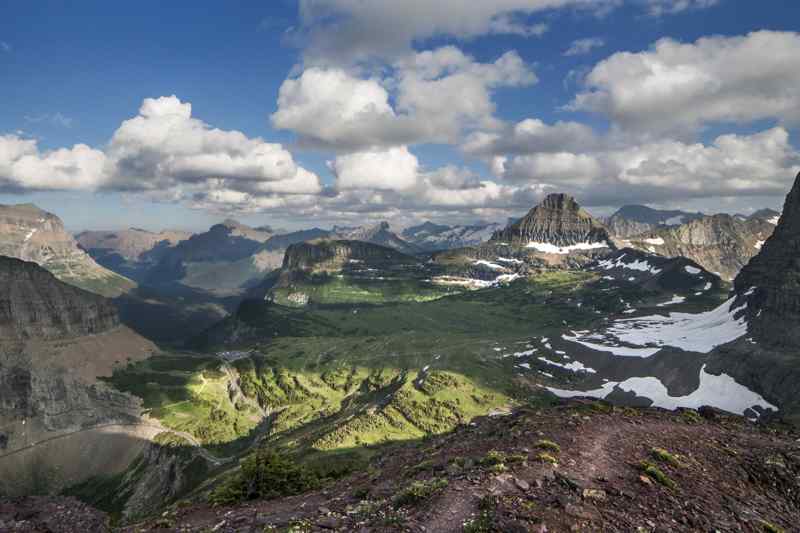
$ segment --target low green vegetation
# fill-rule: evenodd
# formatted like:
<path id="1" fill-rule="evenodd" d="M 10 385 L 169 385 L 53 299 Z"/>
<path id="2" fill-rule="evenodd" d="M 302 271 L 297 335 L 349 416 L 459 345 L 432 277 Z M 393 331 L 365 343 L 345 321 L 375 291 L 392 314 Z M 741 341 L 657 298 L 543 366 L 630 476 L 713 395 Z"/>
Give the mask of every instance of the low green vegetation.
<path id="1" fill-rule="evenodd" d="M 651 451 L 651 456 L 656 460 L 670 465 L 676 467 L 681 467 L 682 465 L 678 458 L 671 453 L 666 450 L 662 448 L 653 448 Z"/>
<path id="2" fill-rule="evenodd" d="M 660 484 L 672 490 L 677 489 L 677 484 L 666 474 L 654 464 L 647 461 L 641 461 L 639 464 L 639 469 L 650 478 Z"/>
<path id="3" fill-rule="evenodd" d="M 448 485 L 448 480 L 439 478 L 435 478 L 425 481 L 415 481 L 409 484 L 396 495 L 394 499 L 394 503 L 399 506 L 416 505 L 429 499 L 437 493 L 445 489 Z"/>
<path id="4" fill-rule="evenodd" d="M 551 440 L 546 439 L 542 439 L 537 441 L 535 445 L 538 448 L 550 452 L 552 452 L 557 454 L 561 452 L 561 448 L 558 444 Z"/>
<path id="5" fill-rule="evenodd" d="M 762 528 L 765 533 L 785 533 L 784 529 L 769 522 L 762 520 L 760 524 Z"/>
<path id="6" fill-rule="evenodd" d="M 553 465 L 557 465 L 558 461 L 555 456 L 549 453 L 545 452 L 541 452 L 537 454 L 536 459 L 540 462 Z"/>

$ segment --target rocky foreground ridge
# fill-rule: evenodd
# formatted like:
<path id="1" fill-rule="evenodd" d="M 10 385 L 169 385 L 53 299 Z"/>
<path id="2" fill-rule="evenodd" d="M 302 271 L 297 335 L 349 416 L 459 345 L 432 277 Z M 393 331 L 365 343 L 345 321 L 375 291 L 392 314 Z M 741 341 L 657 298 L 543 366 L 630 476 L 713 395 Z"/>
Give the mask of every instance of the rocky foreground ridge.
<path id="1" fill-rule="evenodd" d="M 375 457 L 369 468 L 301 495 L 228 507 L 212 507 L 201 503 L 177 505 L 158 517 L 123 530 L 132 532 L 155 531 L 281 531 L 286 530 L 360 532 L 406 531 L 415 532 L 488 532 L 603 531 L 607 532 L 790 531 L 800 522 L 800 446 L 797 434 L 780 426 L 753 425 L 742 418 L 707 409 L 671 413 L 649 409 L 615 408 L 600 402 L 570 401 L 554 407 L 524 408 L 508 416 L 480 418 L 451 432 L 418 442 L 395 445 Z M 36 502 L 40 512 L 30 511 L 32 499 L 0 504 L 0 522 L 13 531 L 35 531 L 44 523 L 56 531 L 71 531 L 52 519 L 53 512 L 69 518 L 70 502 Z M 85 514 L 98 524 L 94 512 Z M 93 531 L 108 531 L 98 525 Z"/>

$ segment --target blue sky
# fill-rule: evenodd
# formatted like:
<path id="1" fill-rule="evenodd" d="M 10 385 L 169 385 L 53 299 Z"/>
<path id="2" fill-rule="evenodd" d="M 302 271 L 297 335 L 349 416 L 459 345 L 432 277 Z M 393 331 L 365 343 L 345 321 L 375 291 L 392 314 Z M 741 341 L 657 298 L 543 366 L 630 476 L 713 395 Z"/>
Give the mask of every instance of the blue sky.
<path id="1" fill-rule="evenodd" d="M 414 2 L 408 3 L 406 28 L 411 28 L 373 58 L 322 52 L 313 43 L 334 43 L 343 50 L 372 46 L 349 0 L 323 0 L 304 6 L 289 0 L 266 2 L 5 2 L 0 9 L 0 134 L 37 143 L 33 156 L 53 166 L 48 152 L 86 143 L 112 168 L 110 141 L 125 120 L 136 117 L 144 99 L 175 95 L 182 103 L 191 103 L 191 117 L 215 128 L 282 145 L 295 165 L 315 175 L 319 185 L 294 190 L 288 185 L 257 192 L 254 179 L 280 184 L 292 178 L 261 172 L 218 180 L 211 169 L 186 178 L 186 172 L 154 176 L 105 169 L 103 176 L 86 177 L 101 166 L 51 182 L 38 174 L 10 168 L 21 156 L 4 163 L 0 146 L 0 179 L 8 193 L 0 195 L 2 204 L 32 201 L 61 216 L 71 229 L 135 227 L 202 229 L 230 213 L 247 222 L 296 227 L 385 218 L 404 224 L 424 218 L 464 221 L 518 214 L 545 192 L 562 188 L 601 213 L 614 208 L 617 189 L 622 203 L 635 201 L 713 211 L 777 206 L 797 164 L 797 122 L 766 104 L 777 97 L 775 83 L 792 83 L 796 78 L 774 79 L 776 69 L 765 69 L 764 80 L 743 82 L 741 72 L 717 72 L 720 100 L 742 101 L 735 93 L 764 89 L 759 102 L 765 108 L 743 117 L 728 108 L 693 118 L 683 102 L 672 102 L 683 119 L 662 132 L 663 117 L 649 118 L 638 106 L 650 106 L 648 99 L 632 103 L 630 109 L 567 106 L 591 86 L 586 76 L 617 52 L 647 53 L 660 38 L 694 46 L 700 38 L 716 36 L 716 45 L 689 58 L 674 71 L 702 71 L 704 55 L 719 54 L 754 31 L 786 32 L 773 42 L 786 47 L 785 67 L 797 66 L 790 57 L 800 18 L 800 3 L 775 0 L 638 0 L 600 11 L 568 1 L 511 0 L 507 9 L 467 16 L 471 2 L 449 2 L 473 24 L 465 29 L 434 25 L 430 31 L 416 31 L 429 16 L 415 12 Z M 373 125 L 365 118 L 364 129 L 375 127 L 375 144 L 345 142 L 353 124 L 331 125 L 330 136 L 308 142 L 315 115 L 300 116 L 309 109 L 286 104 L 287 118 L 280 125 L 270 116 L 279 111 L 278 94 L 287 79 L 302 80 L 311 71 L 346 74 L 343 88 L 386 89 L 389 114 Z M 398 67 L 400 60 L 451 46 L 461 54 L 437 76 L 475 72 L 511 51 L 523 62 L 500 83 L 473 80 L 476 91 L 486 90 L 492 109 L 482 115 L 466 106 L 461 115 L 429 118 L 409 93 L 424 82 L 418 72 Z M 506 154 L 487 148 L 479 154 L 465 151 L 466 138 L 479 132 L 503 138 L 524 119 L 535 119 L 550 127 L 561 121 L 588 126 L 605 146 L 585 153 L 579 149 L 537 148 Z M 775 170 L 751 184 L 722 185 L 722 180 L 746 169 L 715 164 L 727 155 L 709 154 L 700 166 L 680 175 L 671 165 L 694 159 L 692 144 L 711 146 L 720 134 L 746 137 L 773 130 L 768 145 L 781 138 L 777 127 L 790 136 L 781 153 L 764 162 L 747 162 Z M 606 167 L 636 147 L 661 165 L 655 175 Z M 603 43 L 578 55 L 563 55 L 576 41 L 591 38 Z M 689 183 L 706 176 L 717 176 L 704 187 L 668 187 L 667 178 Z M 399 141 L 387 116 L 409 118 Z M 624 88 L 601 82 L 593 89 L 619 95 Z M 491 28 L 496 21 L 511 21 L 516 26 L 507 33 Z M 369 19 L 369 25 L 403 26 L 395 19 Z M 456 78 L 448 102 L 463 101 Z M 401 75 L 417 81 L 405 89 L 396 87 Z M 541 35 L 520 35 L 542 24 L 547 26 Z M 327 9 L 326 17 L 315 18 L 312 4 Z M 176 153 L 159 153 L 161 163 L 172 162 Z M 681 142 L 664 157 L 666 142 Z M 448 187 L 465 197 L 451 202 Z M 751 65 L 744 63 L 730 68 L 747 72 Z M 307 97 L 318 97 L 309 79 Z M 527 82 L 508 81 L 521 73 Z M 319 93 L 322 110 L 329 96 Z M 796 93 L 784 95 L 791 107 Z M 116 150 L 129 155 L 130 144 Z M 648 136 L 647 148 L 636 144 Z M 162 204 L 161 193 L 174 201 Z M 744 49 L 741 58 L 753 59 Z"/>

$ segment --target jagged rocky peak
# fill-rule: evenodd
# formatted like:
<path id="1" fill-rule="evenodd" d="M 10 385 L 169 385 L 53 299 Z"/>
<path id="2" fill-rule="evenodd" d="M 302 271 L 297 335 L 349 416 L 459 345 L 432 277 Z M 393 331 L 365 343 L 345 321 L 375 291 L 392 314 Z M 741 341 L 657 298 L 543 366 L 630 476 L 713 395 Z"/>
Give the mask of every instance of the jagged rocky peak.
<path id="1" fill-rule="evenodd" d="M 734 283 L 736 293 L 741 297 L 747 299 L 750 322 L 750 334 L 757 337 L 759 341 L 767 344 L 796 347 L 800 345 L 800 175 L 799 173 L 792 188 L 787 196 L 782 215 L 772 235 L 763 245 L 759 253 L 741 270 Z"/>
<path id="2" fill-rule="evenodd" d="M 34 263 L 7 257 L 0 257 L 0 338 L 4 340 L 45 339 L 60 339 L 100 333 L 116 327 L 119 323 L 118 315 L 112 303 L 105 298 L 59 281 L 51 273 Z"/>
<path id="3" fill-rule="evenodd" d="M 546 253 L 567 253 L 572 251 L 605 248 L 610 247 L 610 237 L 605 227 L 578 204 L 572 196 L 562 193 L 549 195 L 520 220 L 495 233 L 491 240 L 496 243 L 507 243 L 513 246 L 524 247 Z"/>
<path id="4" fill-rule="evenodd" d="M 291 270 L 301 270 L 305 271 L 318 270 L 338 270 L 350 261 L 388 263 L 397 263 L 416 262 L 413 258 L 399 252 L 395 249 L 364 241 L 320 239 L 313 241 L 293 244 L 287 248 L 282 268 L 286 271 Z"/>

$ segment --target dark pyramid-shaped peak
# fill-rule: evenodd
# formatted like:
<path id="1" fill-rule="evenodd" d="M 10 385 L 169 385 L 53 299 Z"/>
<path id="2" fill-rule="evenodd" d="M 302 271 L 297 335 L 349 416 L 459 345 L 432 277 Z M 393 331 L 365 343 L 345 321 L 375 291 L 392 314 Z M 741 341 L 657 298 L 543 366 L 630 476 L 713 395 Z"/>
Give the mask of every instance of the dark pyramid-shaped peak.
<path id="1" fill-rule="evenodd" d="M 546 196 L 544 200 L 538 206 L 544 209 L 578 211 L 582 208 L 572 196 L 564 193 L 554 193 Z"/>
<path id="2" fill-rule="evenodd" d="M 564 247 L 587 243 L 609 243 L 609 236 L 604 226 L 583 209 L 573 197 L 567 194 L 560 193 L 549 195 L 520 220 L 495 233 L 491 240 L 498 243 L 506 243 L 514 246 L 531 247 L 531 243 L 536 243 Z"/>
<path id="3" fill-rule="evenodd" d="M 765 242 L 760 251 L 742 270 L 736 278 L 734 284 L 736 293 L 743 298 L 747 298 L 750 321 L 750 333 L 765 343 L 792 346 L 800 346 L 800 173 L 785 200 L 783 212 L 772 236 Z"/>

